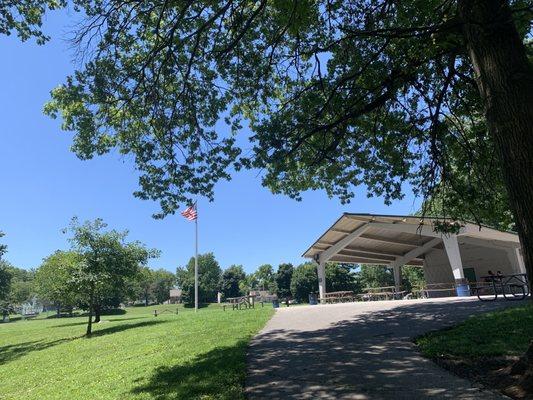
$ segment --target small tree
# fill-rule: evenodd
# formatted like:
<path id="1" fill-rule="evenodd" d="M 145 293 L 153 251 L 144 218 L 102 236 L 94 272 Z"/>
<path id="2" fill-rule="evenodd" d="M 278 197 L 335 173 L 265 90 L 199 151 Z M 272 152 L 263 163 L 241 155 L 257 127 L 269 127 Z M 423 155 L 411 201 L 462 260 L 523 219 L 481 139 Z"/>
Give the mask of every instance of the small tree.
<path id="1" fill-rule="evenodd" d="M 420 287 L 426 283 L 424 275 L 424 269 L 419 267 L 413 266 L 403 266 L 401 270 L 402 279 L 402 283 L 403 289 L 409 292 L 412 291 L 413 287 Z"/>
<path id="2" fill-rule="evenodd" d="M 142 299 L 147 307 L 153 298 L 153 293 L 154 279 L 153 272 L 150 268 L 146 267 L 140 268 L 133 281 L 133 287 L 134 285 L 133 294 L 134 300 Z"/>
<path id="3" fill-rule="evenodd" d="M 221 274 L 221 269 L 212 252 L 198 255 L 199 291 L 199 302 L 210 302 L 215 300 L 219 285 Z M 194 272 L 195 260 L 192 256 L 186 267 L 179 267 L 176 272 L 176 278 L 177 284 L 182 290 L 183 301 L 187 304 L 194 304 Z"/>
<path id="4" fill-rule="evenodd" d="M 72 236 L 71 241 L 73 248 L 81 257 L 81 262 L 77 264 L 77 268 L 73 275 L 72 281 L 77 287 L 81 300 L 86 306 L 89 312 L 87 331 L 89 337 L 92 332 L 92 318 L 95 314 L 95 322 L 99 321 L 102 308 L 108 303 L 116 303 L 121 294 L 121 290 L 126 288 L 127 281 L 137 274 L 140 266 L 145 265 L 149 258 L 157 256 L 158 252 L 154 250 L 148 250 L 139 242 L 125 242 L 128 232 L 119 232 L 114 230 L 104 231 L 107 226 L 100 218 L 80 225 L 75 217 L 71 222 L 70 229 Z"/>
<path id="5" fill-rule="evenodd" d="M 351 291 L 360 292 L 360 288 L 357 281 L 355 273 L 352 270 L 352 266 L 347 264 L 332 263 L 328 263 L 325 268 L 325 272 L 327 285 L 327 290 L 332 292 L 337 291 Z"/>
<path id="6" fill-rule="evenodd" d="M 76 286 L 72 283 L 72 278 L 76 271 L 81 260 L 80 255 L 72 251 L 56 251 L 55 253 L 46 258 L 36 272 L 35 277 L 35 289 L 40 299 L 48 301 L 54 304 L 57 310 L 59 316 L 61 308 L 66 308 L 71 310 L 77 303 L 77 293 Z"/>
<path id="7" fill-rule="evenodd" d="M 226 298 L 231 297 L 235 297 L 239 296 L 243 294 L 242 288 L 242 284 L 246 277 L 246 275 L 242 266 L 243 265 L 232 265 L 223 272 L 221 278 L 220 285 L 220 289 Z"/>
<path id="8" fill-rule="evenodd" d="M 166 301 L 170 298 L 170 291 L 175 284 L 176 278 L 174 274 L 164 269 L 160 269 L 152 271 L 153 279 L 153 286 L 152 293 L 157 303 L 160 304 Z"/>
<path id="9" fill-rule="evenodd" d="M 288 263 L 283 263 L 279 265 L 276 275 L 277 293 L 278 297 L 282 298 L 286 298 L 291 297 L 291 286 L 290 288 L 292 276 L 294 269 L 292 264 Z"/>
<path id="10" fill-rule="evenodd" d="M 373 265 L 366 265 L 362 264 L 358 273 L 358 277 L 362 288 L 366 288 L 390 286 L 394 286 L 394 277 L 393 273 L 391 269 L 385 266 Z"/>
<path id="11" fill-rule="evenodd" d="M 277 291 L 276 280 L 276 275 L 274 272 L 273 267 L 269 264 L 264 264 L 259 267 L 255 273 L 258 283 L 260 290 L 267 290 L 271 293 L 275 293 Z"/>
<path id="12" fill-rule="evenodd" d="M 8 263 L 0 259 L 0 308 L 2 312 L 2 319 L 4 322 L 9 312 L 9 295 L 11 287 L 12 275 L 10 268 Z"/>
<path id="13" fill-rule="evenodd" d="M 309 294 L 316 292 L 318 285 L 318 278 L 316 265 L 310 262 L 299 265 L 299 266 L 294 269 L 290 285 L 290 289 L 293 297 L 300 302 L 307 302 Z"/>

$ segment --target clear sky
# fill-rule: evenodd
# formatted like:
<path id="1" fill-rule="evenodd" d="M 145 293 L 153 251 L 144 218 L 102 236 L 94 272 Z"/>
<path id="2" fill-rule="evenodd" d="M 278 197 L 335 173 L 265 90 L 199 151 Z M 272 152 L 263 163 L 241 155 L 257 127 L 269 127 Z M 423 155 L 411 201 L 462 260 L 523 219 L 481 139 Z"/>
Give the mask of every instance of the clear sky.
<path id="1" fill-rule="evenodd" d="M 133 198 L 132 192 L 137 188 L 137 174 L 130 162 L 113 153 L 90 161 L 80 161 L 69 150 L 72 135 L 59 129 L 60 121 L 43 116 L 42 109 L 49 96 L 49 91 L 63 81 L 75 66 L 72 52 L 66 40 L 72 15 L 57 12 L 46 16 L 44 30 L 53 37 L 45 46 L 38 46 L 32 41 L 22 43 L 15 37 L 0 37 L 0 114 L 1 118 L 0 145 L 0 228 L 6 235 L 1 241 L 9 246 L 6 259 L 19 267 L 36 268 L 42 259 L 56 250 L 68 248 L 67 237 L 60 232 L 74 215 L 83 220 L 101 217 L 113 228 L 130 230 L 130 237 L 162 251 L 161 258 L 151 261 L 150 266 L 175 271 L 177 266 L 184 265 L 194 252 L 194 224 L 177 215 L 154 221 L 150 216 L 159 209 L 157 204 Z M 367 198 L 365 188 L 357 188 L 358 194 L 351 204 L 342 206 L 337 199 L 330 199 L 322 192 L 305 193 L 302 203 L 272 193 L 262 187 L 256 172 L 250 171 L 235 175 L 233 181 L 218 184 L 214 203 L 199 199 L 200 252 L 212 251 L 224 269 L 232 264 L 242 264 L 248 272 L 262 264 L 269 263 L 275 266 L 282 262 L 300 263 L 304 261 L 300 256 L 314 240 L 344 212 L 407 214 L 416 211 L 419 203 L 409 192 L 405 199 L 387 207 L 380 198 Z"/>

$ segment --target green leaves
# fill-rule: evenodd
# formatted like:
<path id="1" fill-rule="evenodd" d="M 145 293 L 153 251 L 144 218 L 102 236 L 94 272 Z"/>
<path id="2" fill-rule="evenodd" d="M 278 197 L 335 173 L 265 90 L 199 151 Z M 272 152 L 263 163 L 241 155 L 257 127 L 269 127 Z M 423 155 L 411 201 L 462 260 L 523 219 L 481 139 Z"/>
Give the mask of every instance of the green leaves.
<path id="1" fill-rule="evenodd" d="M 0 4 L 0 34 L 9 35 L 15 32 L 21 40 L 25 41 L 32 37 L 35 38 L 38 44 L 43 44 L 50 38 L 41 32 L 42 18 L 46 11 L 61 8 L 66 5 L 66 0 L 2 0 Z"/>
<path id="2" fill-rule="evenodd" d="M 386 203 L 402 198 L 404 183 L 409 183 L 420 197 L 431 198 L 437 187 L 459 193 L 464 181 L 455 168 L 453 157 L 468 157 L 473 170 L 484 179 L 489 173 L 485 155 L 492 153 L 493 142 L 477 141 L 474 150 L 459 121 L 474 121 L 482 116 L 475 76 L 465 47 L 455 2 L 419 1 L 392 2 L 385 0 L 357 1 L 237 1 L 113 2 L 75 1 L 88 17 L 75 40 L 89 61 L 53 92 L 44 112 L 63 118 L 63 128 L 73 132 L 73 150 L 82 160 L 117 149 L 120 154 L 131 155 L 140 174 L 136 197 L 160 201 L 161 211 L 154 216 L 162 218 L 199 195 L 214 199 L 214 185 L 242 167 L 261 170 L 262 183 L 273 191 L 298 199 L 307 190 L 322 190 L 346 203 L 353 199 L 355 186 L 366 185 L 369 196 L 382 196 Z M 532 13 L 515 13 L 521 34 L 527 38 Z"/>

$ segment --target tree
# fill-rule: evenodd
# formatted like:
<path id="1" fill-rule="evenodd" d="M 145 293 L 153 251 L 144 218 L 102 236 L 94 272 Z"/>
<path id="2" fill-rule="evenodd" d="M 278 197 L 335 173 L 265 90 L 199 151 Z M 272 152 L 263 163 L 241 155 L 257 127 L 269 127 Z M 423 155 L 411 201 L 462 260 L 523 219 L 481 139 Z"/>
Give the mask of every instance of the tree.
<path id="1" fill-rule="evenodd" d="M 164 269 L 153 270 L 153 295 L 155 299 L 158 304 L 162 304 L 170 298 L 170 290 L 174 287 L 176 279 L 174 274 Z"/>
<path id="2" fill-rule="evenodd" d="M 360 294 L 360 287 L 356 279 L 356 276 L 352 270 L 352 266 L 351 265 L 335 263 L 327 263 L 325 269 L 325 273 L 327 285 L 327 291 L 333 292 L 336 291 L 353 291 Z"/>
<path id="3" fill-rule="evenodd" d="M 317 292 L 318 284 L 318 277 L 316 265 L 310 262 L 299 265 L 294 269 L 290 284 L 290 290 L 294 298 L 299 302 L 308 302 L 309 294 Z"/>
<path id="4" fill-rule="evenodd" d="M 0 261 L 5 253 L 6 253 L 7 249 L 7 245 L 3 244 L 0 244 Z M 1 231 L 0 232 L 0 238 L 2 238 L 5 234 Z"/>
<path id="5" fill-rule="evenodd" d="M 230 178 L 230 171 L 244 167 L 264 170 L 263 183 L 273 191 L 297 198 L 307 189 L 322 189 L 346 202 L 353 198 L 355 185 L 366 184 L 370 195 L 382 195 L 387 203 L 403 196 L 402 184 L 409 181 L 417 194 L 429 199 L 437 190 L 452 193 L 455 205 L 465 197 L 454 171 L 450 148 L 458 147 L 481 180 L 498 173 L 502 177 L 521 242 L 528 275 L 533 280 L 533 176 L 531 164 L 533 157 L 533 66 L 527 56 L 533 13 L 529 0 L 411 0 L 399 2 L 388 0 L 269 1 L 243 2 L 228 0 L 220 2 L 143 2 L 143 6 L 125 1 L 104 3 L 93 1 L 77 2 L 88 17 L 75 41 L 90 60 L 54 92 L 45 112 L 53 116 L 62 113 L 64 129 L 75 132 L 73 150 L 83 160 L 117 147 L 121 153 L 133 154 L 142 176 L 139 197 L 160 200 L 162 216 L 172 212 L 183 202 L 200 193 L 212 199 L 215 182 Z M 253 151 L 243 156 L 234 137 L 246 121 L 252 132 Z M 480 205 L 490 200 L 490 191 L 481 191 L 467 195 Z M 227 136 L 215 126 L 223 117 L 233 132 Z M 476 129 L 464 129 L 465 119 Z"/>
<path id="6" fill-rule="evenodd" d="M 27 270 L 15 267 L 11 267 L 12 272 L 12 278 L 11 282 L 10 295 L 9 295 L 11 304 L 15 306 L 19 306 L 31 299 L 34 294 L 34 280 L 35 272 L 32 270 Z"/>
<path id="7" fill-rule="evenodd" d="M 228 178 L 231 168 L 254 167 L 266 170 L 262 182 L 271 189 L 297 198 L 303 190 L 321 188 L 347 202 L 353 195 L 353 186 L 366 183 L 370 194 L 383 195 L 387 203 L 402 196 L 401 184 L 409 180 L 417 193 L 429 198 L 437 188 L 455 193 L 455 202 L 464 196 L 454 174 L 451 148 L 459 148 L 482 178 L 491 170 L 503 177 L 524 249 L 527 266 L 533 263 L 533 223 L 533 206 L 528 200 L 533 177 L 528 159 L 533 158 L 533 130 L 529 123 L 533 110 L 533 73 L 524 42 L 530 32 L 532 12 L 527 2 L 519 0 L 443 0 L 392 2 L 388 0 L 365 1 L 303 1 L 243 3 L 230 0 L 218 3 L 201 2 L 179 2 L 171 6 L 147 1 L 143 7 L 123 1 L 96 7 L 93 1 L 80 3 L 89 18 L 75 41 L 82 51 L 90 40 L 93 58 L 55 91 L 46 110 L 50 115 L 62 114 L 65 129 L 76 132 L 73 150 L 83 159 L 118 147 L 122 153 L 134 153 L 142 175 L 139 197 L 161 200 L 163 216 L 198 192 L 212 198 L 215 181 Z M 214 127 L 223 115 L 235 133 L 245 118 L 253 132 L 254 155 L 241 157 L 233 135 L 225 136 Z M 465 135 L 464 121 L 468 120 L 477 136 Z M 483 203 L 489 191 L 482 191 L 472 198 Z"/>
<path id="8" fill-rule="evenodd" d="M 0 308 L 2 312 L 2 319 L 4 322 L 9 313 L 10 308 L 9 305 L 9 297 L 11 286 L 12 275 L 11 270 L 8 263 L 0 258 Z"/>
<path id="9" fill-rule="evenodd" d="M 364 265 L 364 264 L 360 266 L 360 270 L 358 273 L 359 280 L 362 288 L 372 288 L 379 287 L 394 286 L 395 284 L 393 272 L 391 269 L 385 266 L 373 265 Z"/>
<path id="10" fill-rule="evenodd" d="M 414 266 L 402 266 L 401 270 L 402 278 L 402 282 L 403 290 L 410 292 L 416 287 L 422 287 L 426 282 L 425 280 L 423 268 L 418 267 Z"/>
<path id="11" fill-rule="evenodd" d="M 245 280 L 246 276 L 242 265 L 232 265 L 223 272 L 221 277 L 220 286 L 220 291 L 224 294 L 225 298 L 233 297 L 237 297 L 242 295 L 241 287 L 241 283 Z"/>
<path id="12" fill-rule="evenodd" d="M 279 298 L 287 298 L 292 296 L 291 289 L 291 282 L 294 269 L 292 264 L 288 263 L 283 263 L 279 265 L 276 275 L 277 294 Z"/>
<path id="13" fill-rule="evenodd" d="M 258 281 L 255 273 L 251 273 L 249 274 L 245 274 L 245 276 L 243 280 L 242 279 L 239 285 L 240 289 L 240 291 L 245 294 L 248 293 L 253 290 L 256 290 L 258 286 Z"/>
<path id="14" fill-rule="evenodd" d="M 47 301 L 55 305 L 59 317 L 62 308 L 72 310 L 77 303 L 77 287 L 72 283 L 72 278 L 78 268 L 78 264 L 82 261 L 80 255 L 71 251 L 58 251 L 44 259 L 42 264 L 37 270 L 35 276 L 35 289 L 40 299 Z"/>
<path id="15" fill-rule="evenodd" d="M 141 298 L 144 300 L 145 306 L 149 305 L 151 300 L 153 300 L 153 292 L 154 280 L 153 271 L 147 267 L 143 267 L 139 269 L 134 280 L 134 285 L 135 287 L 133 291 L 135 300 Z"/>
<path id="16" fill-rule="evenodd" d="M 125 242 L 128 232 L 119 232 L 115 230 L 104 231 L 107 226 L 100 218 L 80 224 L 74 217 L 69 228 L 72 235 L 71 241 L 73 250 L 80 255 L 81 260 L 72 276 L 72 282 L 76 285 L 81 301 L 86 307 L 89 312 L 87 330 L 87 335 L 90 336 L 92 332 L 92 318 L 95 314 L 95 322 L 99 322 L 101 313 L 106 304 L 114 305 L 119 302 L 124 290 L 127 286 L 127 282 L 137 274 L 140 266 L 145 265 L 149 258 L 157 256 L 158 252 L 154 250 L 149 250 L 139 242 Z"/>
<path id="17" fill-rule="evenodd" d="M 205 303 L 215 301 L 218 290 L 221 273 L 221 269 L 213 254 L 214 253 L 198 254 L 198 273 L 199 277 L 198 282 L 199 295 L 198 293 L 199 302 Z M 176 279 L 178 287 L 182 289 L 183 301 L 187 304 L 194 304 L 194 270 L 195 260 L 192 256 L 186 267 L 179 267 L 176 272 Z"/>
<path id="18" fill-rule="evenodd" d="M 40 31 L 42 23 L 42 18 L 44 13 L 48 10 L 56 9 L 66 5 L 66 1 L 62 0 L 2 0 L 0 4 L 0 34 L 9 35 L 15 32 L 22 41 L 25 41 L 32 37 L 36 38 L 38 44 L 44 44 L 49 38 Z"/>
<path id="19" fill-rule="evenodd" d="M 276 293 L 277 289 L 276 284 L 276 275 L 274 272 L 273 267 L 269 264 L 260 265 L 255 273 L 256 278 L 258 282 L 258 285 L 261 290 L 267 290 L 271 293 Z"/>

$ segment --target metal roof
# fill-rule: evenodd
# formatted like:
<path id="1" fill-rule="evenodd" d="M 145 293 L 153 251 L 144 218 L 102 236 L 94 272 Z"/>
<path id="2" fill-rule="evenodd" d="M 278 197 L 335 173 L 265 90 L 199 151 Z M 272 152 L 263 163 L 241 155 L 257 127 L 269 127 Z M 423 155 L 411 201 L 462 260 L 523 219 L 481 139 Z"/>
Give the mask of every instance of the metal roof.
<path id="1" fill-rule="evenodd" d="M 453 221 L 449 219 L 430 217 L 423 218 L 415 216 L 350 213 L 344 213 L 302 256 L 308 258 L 315 258 L 324 252 L 329 252 L 328 261 L 351 263 L 388 265 L 400 257 L 403 257 L 414 249 L 425 245 L 441 234 L 435 232 L 434 221 Z M 519 247 L 518 237 L 515 233 L 502 231 L 468 222 L 462 222 L 458 239 L 482 242 L 483 245 L 505 247 Z M 422 266 L 424 255 L 421 254 L 407 262 L 406 265 Z M 442 248 L 442 243 L 431 247 Z"/>

